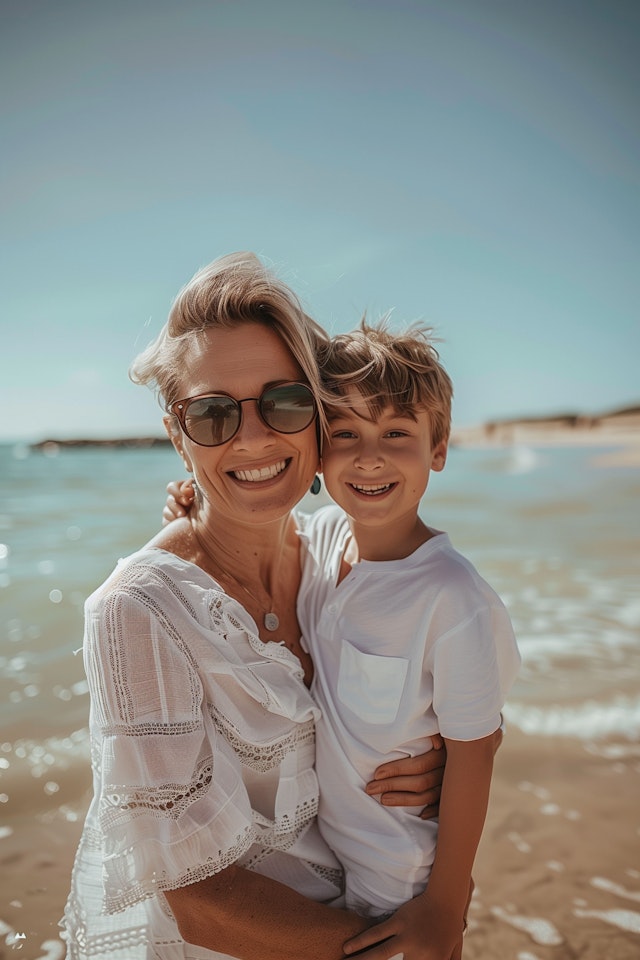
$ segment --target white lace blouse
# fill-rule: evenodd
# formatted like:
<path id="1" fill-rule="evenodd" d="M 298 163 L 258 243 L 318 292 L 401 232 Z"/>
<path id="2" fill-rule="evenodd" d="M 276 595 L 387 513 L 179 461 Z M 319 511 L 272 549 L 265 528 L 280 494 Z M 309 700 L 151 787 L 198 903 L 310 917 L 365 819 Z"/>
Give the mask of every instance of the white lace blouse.
<path id="1" fill-rule="evenodd" d="M 84 655 L 91 696 L 90 723 L 94 793 L 76 858 L 63 927 L 69 958 L 156 958 L 178 960 L 227 956 L 184 944 L 161 891 L 199 881 L 235 863 L 286 883 L 316 901 L 331 901 L 340 893 L 340 867 L 316 828 L 318 789 L 314 768 L 314 723 L 319 713 L 304 683 L 300 661 L 281 644 L 260 641 L 253 618 L 200 568 L 160 549 L 145 549 L 120 562 L 113 574 L 86 602 Z"/>

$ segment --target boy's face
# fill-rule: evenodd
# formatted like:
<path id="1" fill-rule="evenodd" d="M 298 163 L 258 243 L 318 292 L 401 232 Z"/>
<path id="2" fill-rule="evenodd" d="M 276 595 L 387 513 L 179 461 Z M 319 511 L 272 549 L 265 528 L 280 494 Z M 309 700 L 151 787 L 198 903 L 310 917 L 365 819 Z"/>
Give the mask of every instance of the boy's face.
<path id="1" fill-rule="evenodd" d="M 415 418 L 396 413 L 390 405 L 373 421 L 366 403 L 358 391 L 352 388 L 349 393 L 350 403 L 329 419 L 329 440 L 324 445 L 322 458 L 324 479 L 328 492 L 354 521 L 369 526 L 383 526 L 417 514 L 419 503 L 426 489 L 431 471 L 442 471 L 446 461 L 447 445 L 445 440 L 432 449 L 430 417 L 427 410 L 414 409 Z"/>

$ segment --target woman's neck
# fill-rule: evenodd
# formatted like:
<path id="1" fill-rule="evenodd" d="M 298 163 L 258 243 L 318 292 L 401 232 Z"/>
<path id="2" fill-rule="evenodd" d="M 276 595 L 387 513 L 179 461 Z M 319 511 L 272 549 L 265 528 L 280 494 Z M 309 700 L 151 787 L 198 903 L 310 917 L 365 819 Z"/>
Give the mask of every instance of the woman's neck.
<path id="1" fill-rule="evenodd" d="M 284 557 L 294 545 L 297 554 L 299 543 L 291 514 L 267 524 L 248 524 L 230 521 L 227 517 L 212 516 L 205 524 L 197 508 L 189 517 L 194 540 L 206 562 L 244 584 L 261 588 L 271 595 Z"/>
<path id="2" fill-rule="evenodd" d="M 270 524 L 246 524 L 229 522 L 228 518 L 212 518 L 205 525 L 195 506 L 189 516 L 167 525 L 150 544 L 173 553 L 205 570 L 228 594 L 236 599 L 253 616 L 260 638 L 265 642 L 272 640 L 284 643 L 301 661 L 307 685 L 311 683 L 313 672 L 311 660 L 300 644 L 300 630 L 296 614 L 296 603 L 301 574 L 300 544 L 294 519 L 290 514 Z"/>

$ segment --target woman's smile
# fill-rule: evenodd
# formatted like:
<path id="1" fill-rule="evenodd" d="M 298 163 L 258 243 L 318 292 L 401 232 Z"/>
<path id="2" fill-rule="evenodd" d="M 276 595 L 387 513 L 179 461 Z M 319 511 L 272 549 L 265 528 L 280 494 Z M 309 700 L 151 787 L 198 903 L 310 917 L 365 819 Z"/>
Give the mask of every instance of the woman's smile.
<path id="1" fill-rule="evenodd" d="M 275 479 L 286 470 L 291 461 L 291 458 L 280 460 L 272 465 L 259 468 L 247 469 L 240 469 L 229 471 L 230 475 L 235 479 L 239 481 L 253 483 L 269 481 Z"/>
<path id="2" fill-rule="evenodd" d="M 187 465 L 192 470 L 203 500 L 215 514 L 217 528 L 223 522 L 267 522 L 286 516 L 308 489 L 318 466 L 318 455 L 315 420 L 298 433 L 284 433 L 272 427 L 263 419 L 257 402 L 243 402 L 240 422 L 237 431 L 228 441 L 212 446 L 198 445 L 183 434 L 180 439 L 181 451 Z M 302 370 L 281 338 L 274 330 L 262 324 L 247 322 L 233 328 L 209 328 L 194 347 L 185 365 L 188 375 L 179 387 L 184 397 L 221 394 L 235 399 L 260 397 L 273 383 L 304 382 Z"/>

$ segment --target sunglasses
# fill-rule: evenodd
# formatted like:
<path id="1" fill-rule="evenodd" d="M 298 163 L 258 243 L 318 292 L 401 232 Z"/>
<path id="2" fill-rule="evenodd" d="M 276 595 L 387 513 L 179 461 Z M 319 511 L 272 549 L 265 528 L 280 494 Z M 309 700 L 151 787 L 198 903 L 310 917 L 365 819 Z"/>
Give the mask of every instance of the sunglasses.
<path id="1" fill-rule="evenodd" d="M 225 394 L 208 394 L 176 401 L 168 409 L 176 416 L 184 433 L 196 444 L 207 447 L 214 447 L 228 442 L 237 434 L 242 422 L 242 403 L 255 400 L 261 420 L 270 428 L 281 434 L 293 434 L 301 432 L 312 423 L 317 413 L 316 401 L 308 384 L 293 382 L 284 382 L 269 387 L 258 397 L 250 397 L 239 400 Z"/>

